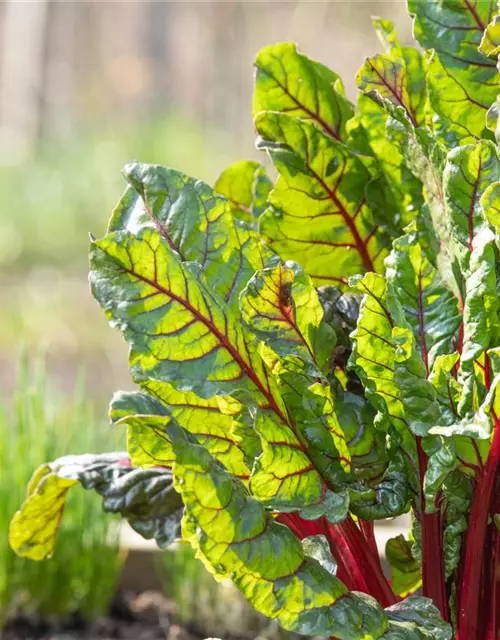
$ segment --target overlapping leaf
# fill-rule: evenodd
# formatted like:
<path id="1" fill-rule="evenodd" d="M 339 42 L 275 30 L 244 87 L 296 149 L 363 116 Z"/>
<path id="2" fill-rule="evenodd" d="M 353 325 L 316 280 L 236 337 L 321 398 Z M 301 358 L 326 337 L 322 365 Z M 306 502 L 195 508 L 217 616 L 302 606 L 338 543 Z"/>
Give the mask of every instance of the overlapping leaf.
<path id="1" fill-rule="evenodd" d="M 310 279 L 298 265 L 292 263 L 284 265 L 280 264 L 276 267 L 257 272 L 249 282 L 240 297 L 240 306 L 243 321 L 280 356 L 296 355 L 320 370 L 324 370 L 335 345 L 335 335 L 328 324 L 323 322 L 324 313 L 316 291 Z"/>
<path id="2" fill-rule="evenodd" d="M 260 221 L 260 231 L 282 258 L 296 260 L 317 285 L 334 283 L 344 287 L 349 276 L 362 272 L 380 270 L 386 252 L 387 238 L 374 221 L 366 200 L 365 188 L 371 177 L 362 161 L 343 145 L 325 135 L 312 124 L 284 114 L 265 112 L 256 117 L 256 127 L 260 136 L 259 147 L 268 150 L 280 176 L 269 198 L 271 209 L 264 213 Z"/>
<path id="3" fill-rule="evenodd" d="M 181 432 L 171 433 L 176 455 L 175 472 L 176 486 L 181 493 L 187 511 L 183 524 L 183 533 L 198 550 L 198 554 L 221 577 L 229 577 L 256 608 L 269 617 L 278 619 L 283 627 L 303 634 L 334 635 L 341 640 L 360 640 L 367 637 L 380 638 L 387 628 L 384 614 L 374 600 L 361 594 L 350 594 L 342 583 L 316 561 L 305 556 L 301 543 L 287 528 L 274 522 L 263 506 L 250 496 L 243 486 L 226 472 L 201 448 L 193 443 L 187 445 Z"/>
<path id="4" fill-rule="evenodd" d="M 253 111 L 255 116 L 264 111 L 270 111 L 286 113 L 312 122 L 325 134 L 337 140 L 344 141 L 346 137 L 346 124 L 353 114 L 353 107 L 346 98 L 340 77 L 328 68 L 298 52 L 296 46 L 291 43 L 280 43 L 265 48 L 260 51 L 255 61 L 256 73 Z"/>
<path id="5" fill-rule="evenodd" d="M 386 558 L 391 568 L 392 588 L 400 596 L 404 597 L 411 593 L 415 592 L 421 585 L 422 580 L 421 573 L 420 564 L 413 556 L 410 543 L 401 534 L 393 538 L 389 539 L 386 545 Z"/>
<path id="6" fill-rule="evenodd" d="M 116 424 L 126 424 L 128 431 L 128 450 L 133 464 L 139 466 L 171 465 L 174 458 L 167 432 L 167 428 L 172 418 L 179 424 L 195 436 L 197 442 L 203 446 L 232 473 L 237 477 L 245 479 L 250 475 L 245 453 L 245 445 L 240 445 L 239 439 L 235 432 L 235 417 L 221 413 L 217 398 L 203 399 L 190 392 L 178 391 L 166 383 L 161 384 L 161 401 L 151 395 L 151 383 L 146 383 L 145 387 L 150 393 L 120 392 L 115 395 L 111 403 L 110 414 L 112 421 Z"/>
<path id="7" fill-rule="evenodd" d="M 480 202 L 483 194 L 490 185 L 500 180 L 500 160 L 494 144 L 487 141 L 482 141 L 476 144 L 460 147 L 450 152 L 448 156 L 444 173 L 444 194 L 446 205 L 446 212 L 451 224 L 453 236 L 459 246 L 462 270 L 466 270 L 476 234 L 488 225 Z"/>
<path id="8" fill-rule="evenodd" d="M 218 178 L 214 187 L 215 192 L 224 196 L 228 199 L 233 216 L 247 223 L 254 225 L 267 206 L 267 199 L 272 187 L 272 183 L 265 170 L 259 163 L 252 161 L 241 161 L 233 164 L 224 170 Z"/>
<path id="9" fill-rule="evenodd" d="M 427 63 L 427 81 L 430 103 L 436 115 L 433 119 L 434 129 L 450 146 L 467 143 L 481 136 L 484 130 L 486 112 L 497 96 L 499 78 L 495 63 L 478 51 L 485 29 L 498 8 L 495 0 L 428 0 L 424 2 L 417 0 L 408 0 L 409 11 L 414 15 L 414 27 L 415 37 L 424 48 L 434 50 Z"/>
<path id="10" fill-rule="evenodd" d="M 280 413 L 279 398 L 251 339 L 232 312 L 213 292 L 204 279 L 199 266 L 193 263 L 183 263 L 158 230 L 145 227 L 135 235 L 125 231 L 114 232 L 93 244 L 91 250 L 91 284 L 94 295 L 103 307 L 112 324 L 120 328 L 131 345 L 130 364 L 135 380 L 152 378 L 173 383 L 180 391 L 194 391 L 198 396 L 228 395 L 237 390 L 247 390 L 260 402 L 271 403 Z"/>
<path id="11" fill-rule="evenodd" d="M 80 484 L 86 489 L 94 490 L 102 496 L 104 510 L 113 513 L 118 513 L 127 518 L 132 527 L 145 538 L 154 538 L 160 547 L 166 547 L 180 535 L 180 521 L 183 509 L 180 497 L 174 489 L 171 471 L 163 468 L 140 469 L 131 466 L 127 454 L 117 453 L 113 454 L 67 456 L 40 467 L 35 473 L 28 487 L 27 498 L 21 509 L 13 517 L 10 528 L 9 539 L 11 546 L 19 555 L 37 560 L 50 556 L 53 551 L 67 493 L 71 487 Z"/>
<path id="12" fill-rule="evenodd" d="M 414 94 L 410 94 L 410 89 L 406 61 L 400 49 L 402 55 L 394 55 L 394 53 L 384 53 L 368 58 L 358 73 L 357 84 L 360 90 L 378 100 L 387 101 L 403 109 L 413 126 L 419 126 L 424 117 L 422 101 L 423 87 L 418 87 Z M 414 52 L 414 75 L 423 77 L 423 72 L 421 68 L 420 54 L 415 50 L 408 49 Z"/>
<path id="13" fill-rule="evenodd" d="M 223 197 L 218 195 L 206 184 L 177 171 L 156 165 L 133 163 L 125 167 L 124 174 L 130 185 L 111 217 L 108 232 L 128 229 L 133 234 L 144 228 L 156 228 L 182 261 L 194 260 L 199 264 L 212 288 L 228 302 L 237 303 L 238 294 L 254 272 L 267 265 L 270 255 L 254 233 L 233 217 L 231 204 Z"/>
<path id="14" fill-rule="evenodd" d="M 432 368 L 435 357 L 440 354 L 448 353 L 457 334 L 462 319 L 459 311 L 457 299 L 445 286 L 435 266 L 429 261 L 419 241 L 418 234 L 414 231 L 401 237 L 393 243 L 393 250 L 387 261 L 387 277 L 392 284 L 399 301 L 403 308 L 405 319 L 411 326 L 428 375 Z"/>

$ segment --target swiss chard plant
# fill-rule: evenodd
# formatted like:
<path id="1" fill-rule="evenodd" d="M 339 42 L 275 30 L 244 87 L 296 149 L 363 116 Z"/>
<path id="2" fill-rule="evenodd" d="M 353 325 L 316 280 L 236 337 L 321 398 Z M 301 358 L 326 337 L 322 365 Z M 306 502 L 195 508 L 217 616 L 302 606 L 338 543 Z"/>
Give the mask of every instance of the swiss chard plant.
<path id="1" fill-rule="evenodd" d="M 408 0 L 419 48 L 403 47 L 388 20 L 374 21 L 385 51 L 367 59 L 356 78 L 360 92 L 355 106 L 347 99 L 339 75 L 285 43 L 264 48 L 257 56 L 254 110 L 258 149 L 266 150 L 278 176 L 274 181 L 257 162 L 240 162 L 226 169 L 213 187 L 168 168 L 134 163 L 124 169 L 128 186 L 112 215 L 106 236 L 90 243 L 90 281 L 93 295 L 130 346 L 130 369 L 138 391 L 117 393 L 111 403 L 111 422 L 127 428 L 128 453 L 66 457 L 38 469 L 29 487 L 27 501 L 11 522 L 11 544 L 18 553 L 38 559 L 51 554 L 67 490 L 78 483 L 103 495 L 105 510 L 122 513 L 136 530 L 164 547 L 181 534 L 217 578 L 231 578 L 254 607 L 293 632 L 345 640 L 384 639 L 497 640 L 500 636 L 500 121 L 499 79 L 500 25 L 495 0 Z M 374 534 L 374 522 L 411 512 L 412 533 L 389 540 L 386 552 L 392 576 L 384 576 Z"/>

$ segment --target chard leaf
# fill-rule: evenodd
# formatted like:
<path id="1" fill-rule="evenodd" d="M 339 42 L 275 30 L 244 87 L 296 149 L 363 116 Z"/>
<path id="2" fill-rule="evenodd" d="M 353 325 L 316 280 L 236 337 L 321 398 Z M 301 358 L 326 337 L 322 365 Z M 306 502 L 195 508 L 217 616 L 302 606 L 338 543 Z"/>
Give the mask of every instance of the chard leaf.
<path id="1" fill-rule="evenodd" d="M 94 490 L 103 497 L 103 509 L 108 512 L 121 514 L 139 534 L 148 539 L 154 538 L 160 547 L 166 547 L 178 537 L 180 520 L 183 511 L 181 498 L 174 489 L 171 471 L 164 468 L 141 469 L 132 467 L 126 453 L 67 456 L 40 467 L 35 473 L 28 487 L 27 498 L 20 511 L 15 514 L 10 525 L 9 539 L 11 546 L 18 555 L 36 560 L 43 559 L 52 555 L 68 489 L 78 484 L 89 490 Z"/>
<path id="2" fill-rule="evenodd" d="M 384 613 L 374 600 L 363 594 L 349 593 L 343 584 L 315 560 L 305 556 L 300 540 L 287 528 L 275 522 L 260 503 L 250 496 L 243 485 L 220 467 L 203 448 L 186 439 L 185 435 L 177 429 L 170 433 L 176 456 L 175 470 L 176 486 L 181 493 L 186 509 L 183 525 L 183 533 L 197 550 L 198 556 L 220 577 L 230 577 L 250 603 L 266 616 L 277 619 L 284 628 L 300 633 L 318 635 L 333 635 L 341 640 L 361 640 L 365 638 L 380 638 L 387 628 Z"/>
<path id="3" fill-rule="evenodd" d="M 481 357 L 488 348 L 495 345 L 500 330 L 498 316 L 499 309 L 496 273 L 496 262 L 494 244 L 495 239 L 493 234 L 488 228 L 484 228 L 473 238 L 469 267 L 467 272 L 463 324 L 463 347 L 460 364 L 460 382 L 465 386 L 459 408 L 459 413 L 463 416 L 482 400 L 481 396 L 474 398 L 477 391 L 477 377 L 475 370 L 477 366 L 481 367 L 485 373 L 485 366 L 489 366 L 488 362 L 481 364 Z"/>
<path id="4" fill-rule="evenodd" d="M 474 145 L 468 145 L 455 149 L 448 154 L 443 180 L 444 193 L 446 204 L 446 212 L 450 220 L 453 237 L 458 245 L 459 254 L 462 270 L 467 269 L 470 256 L 473 250 L 474 238 L 480 231 L 488 226 L 481 203 L 482 196 L 490 185 L 500 180 L 500 160 L 494 144 L 484 140 Z"/>
<path id="5" fill-rule="evenodd" d="M 318 472 L 304 448 L 299 438 L 279 422 L 272 413 L 259 411 L 254 422 L 254 428 L 261 438 L 262 448 L 262 454 L 256 461 L 250 481 L 250 489 L 253 495 L 261 502 L 277 510 L 299 510 L 323 503 L 324 493 L 323 482 Z"/>
<path id="6" fill-rule="evenodd" d="M 460 314 L 456 297 L 445 287 L 438 271 L 425 254 L 416 232 L 412 232 L 401 237 L 393 243 L 393 250 L 386 262 L 388 280 L 392 283 L 399 302 L 403 306 L 404 315 L 412 330 L 428 376 L 437 355 L 448 353 L 455 338 L 462 319 Z"/>
<path id="7" fill-rule="evenodd" d="M 436 399 L 440 406 L 441 414 L 441 424 L 450 425 L 459 420 L 458 407 L 462 393 L 462 387 L 454 377 L 453 372 L 456 368 L 460 358 L 458 353 L 436 356 L 429 380 L 436 391 Z"/>
<path id="8" fill-rule="evenodd" d="M 405 597 L 419 588 L 422 583 L 420 564 L 413 556 L 410 543 L 401 534 L 388 540 L 386 544 L 386 559 L 391 568 L 392 587 L 396 594 L 402 597 Z"/>
<path id="9" fill-rule="evenodd" d="M 204 447 L 232 473 L 243 480 L 249 478 L 250 473 L 244 448 L 235 432 L 234 417 L 221 413 L 216 397 L 208 400 L 200 398 L 190 392 L 177 391 L 167 383 L 163 383 L 161 392 L 162 402 L 146 393 L 122 392 L 116 393 L 111 402 L 110 415 L 114 424 L 126 424 L 128 434 L 128 450 L 133 466 L 153 466 L 158 465 L 171 466 L 174 456 L 167 433 L 167 428 L 172 419 L 194 435 L 197 442 Z"/>
<path id="10" fill-rule="evenodd" d="M 358 73 L 357 78 L 357 85 L 359 89 L 384 105 L 385 100 L 403 109 L 413 126 L 417 127 L 423 121 L 422 94 L 422 86 L 414 96 L 410 95 L 407 76 L 407 65 L 403 55 L 398 56 L 391 53 L 384 53 L 368 58 Z M 416 72 L 423 76 L 420 54 L 415 50 L 408 49 L 408 53 L 413 52 L 413 66 L 417 67 Z"/>
<path id="11" fill-rule="evenodd" d="M 337 563 L 331 553 L 328 541 L 323 534 L 305 537 L 302 541 L 302 545 L 305 556 L 309 557 L 318 561 L 323 568 L 333 575 L 336 575 Z"/>
<path id="12" fill-rule="evenodd" d="M 500 16 L 496 15 L 488 25 L 485 30 L 478 50 L 483 54 L 495 60 L 497 59 L 500 52 Z"/>
<path id="13" fill-rule="evenodd" d="M 261 49 L 255 61 L 256 73 L 253 109 L 254 117 L 264 111 L 282 112 L 312 122 L 325 134 L 339 141 L 344 141 L 346 137 L 346 123 L 352 116 L 354 111 L 352 106 L 345 96 L 340 77 L 328 68 L 298 52 L 294 43 L 280 43 Z"/>
<path id="14" fill-rule="evenodd" d="M 329 384 L 326 380 L 317 378 L 314 370 L 312 375 L 309 367 L 300 358 L 288 357 L 274 362 L 273 373 L 278 381 L 280 392 L 290 415 L 294 416 L 294 420 L 301 437 L 307 445 L 308 453 L 315 465 L 327 482 L 332 483 L 345 479 L 345 472 L 350 471 L 350 455 L 345 441 L 344 434 L 338 422 L 336 409 Z"/>
<path id="15" fill-rule="evenodd" d="M 387 283 L 383 276 L 377 274 L 369 273 L 362 278 L 355 280 L 353 284 L 358 292 L 364 294 L 356 330 L 351 335 L 353 343 L 353 348 L 349 364 L 357 374 L 362 382 L 365 389 L 366 396 L 380 414 L 388 416 L 392 421 L 399 425 L 399 429 L 406 429 L 406 424 L 400 390 L 395 384 L 395 346 L 392 335 L 394 323 L 389 310 Z"/>
<path id="16" fill-rule="evenodd" d="M 402 623 L 403 627 L 409 622 L 410 629 L 414 625 L 423 633 L 422 638 L 426 638 L 438 640 L 451 640 L 452 636 L 452 629 L 450 625 L 443 621 L 438 610 L 433 603 L 431 599 L 420 596 L 412 595 L 385 610 L 389 619 L 398 623 Z M 407 635 L 401 635 L 401 640 L 406 639 Z M 413 636 L 417 638 L 420 636 Z"/>
<path id="17" fill-rule="evenodd" d="M 317 285 L 334 283 L 345 288 L 349 276 L 362 272 L 381 270 L 388 240 L 373 218 L 372 213 L 366 203 L 365 187 L 370 178 L 370 174 L 360 159 L 343 145 L 325 135 L 311 123 L 284 114 L 265 112 L 258 115 L 255 122 L 260 138 L 258 147 L 267 149 L 280 175 L 269 198 L 271 208 L 260 218 L 260 231 L 283 259 L 296 259 Z"/>
<path id="18" fill-rule="evenodd" d="M 428 380 L 425 365 L 415 345 L 415 338 L 410 328 L 396 326 L 393 331 L 393 340 L 397 344 L 395 362 L 395 383 L 401 391 L 401 398 L 404 409 L 406 423 L 414 434 L 421 437 L 427 435 L 430 429 L 440 422 L 441 415 L 434 388 Z"/>
<path id="19" fill-rule="evenodd" d="M 272 187 L 272 183 L 265 170 L 259 163 L 252 161 L 240 161 L 233 164 L 223 171 L 215 183 L 214 190 L 228 199 L 231 211 L 234 217 L 247 223 L 254 225 L 267 206 L 267 199 Z"/>
<path id="20" fill-rule="evenodd" d="M 497 245 L 498 246 L 500 235 L 500 182 L 495 182 L 485 189 L 481 198 L 481 205 L 484 213 L 490 225 L 495 232 Z"/>
<path id="21" fill-rule="evenodd" d="M 434 49 L 434 53 L 428 58 L 427 77 L 430 103 L 436 114 L 433 118 L 434 129 L 451 147 L 469 142 L 483 135 L 486 112 L 498 94 L 498 75 L 495 62 L 482 55 L 478 49 L 487 26 L 497 8 L 496 0 L 425 0 L 408 0 L 408 7 L 414 18 L 414 35 L 425 49 Z"/>
<path id="22" fill-rule="evenodd" d="M 422 189 L 420 181 L 414 176 L 408 168 L 400 144 L 387 135 L 387 127 L 388 115 L 385 107 L 361 92 L 358 97 L 356 117 L 349 124 L 351 135 L 356 119 L 362 128 L 368 147 L 367 153 L 376 157 L 377 164 L 387 183 L 394 201 L 394 208 L 390 209 L 385 202 L 385 211 L 378 213 L 377 217 L 393 235 L 399 235 L 401 229 L 412 222 L 422 202 Z M 368 196 L 370 184 L 375 185 L 380 191 L 380 180 L 374 180 L 367 186 Z M 386 196 L 386 201 L 391 199 Z"/>
<path id="23" fill-rule="evenodd" d="M 238 390 L 246 391 L 259 403 L 270 404 L 278 413 L 282 413 L 281 401 L 248 332 L 241 326 L 236 315 L 215 295 L 202 276 L 199 266 L 194 263 L 183 263 L 156 229 L 144 228 L 135 235 L 125 231 L 115 232 L 92 244 L 90 281 L 93 293 L 105 311 L 112 324 L 120 328 L 131 347 L 129 360 L 134 379 L 139 382 L 151 378 L 172 383 L 180 391 L 192 391 L 201 397 L 210 397 L 214 395 L 229 395 Z"/>
<path id="24" fill-rule="evenodd" d="M 297 264 L 289 263 L 257 272 L 249 282 L 240 297 L 240 307 L 243 320 L 251 330 L 280 356 L 284 357 L 292 355 L 298 356 L 318 369 L 325 370 L 335 343 L 335 335 L 329 325 L 323 322 L 324 313 L 316 291 L 310 279 Z"/>
<path id="25" fill-rule="evenodd" d="M 267 265 L 271 257 L 253 231 L 248 228 L 233 217 L 230 203 L 204 183 L 172 169 L 154 165 L 132 163 L 125 167 L 124 174 L 130 185 L 111 218 L 108 232 L 127 230 L 134 234 L 145 228 L 156 229 L 173 250 L 177 252 L 181 261 L 195 261 L 201 265 L 205 276 L 211 287 L 227 302 L 233 302 L 236 306 L 239 293 L 254 271 Z"/>

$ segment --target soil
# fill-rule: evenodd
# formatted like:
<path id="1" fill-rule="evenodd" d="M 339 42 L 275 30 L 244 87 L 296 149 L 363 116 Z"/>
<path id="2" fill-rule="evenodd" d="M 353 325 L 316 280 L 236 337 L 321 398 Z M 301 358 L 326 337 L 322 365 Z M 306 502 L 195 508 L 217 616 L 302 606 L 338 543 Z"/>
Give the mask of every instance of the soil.
<path id="1" fill-rule="evenodd" d="M 110 609 L 109 615 L 88 623 L 78 613 L 63 621 L 56 621 L 38 616 L 19 615 L 8 620 L 1 634 L 1 640 L 201 640 L 204 636 L 182 627 L 174 622 L 175 605 L 162 594 L 155 592 L 145 592 L 137 596 L 130 594 L 117 596 Z"/>

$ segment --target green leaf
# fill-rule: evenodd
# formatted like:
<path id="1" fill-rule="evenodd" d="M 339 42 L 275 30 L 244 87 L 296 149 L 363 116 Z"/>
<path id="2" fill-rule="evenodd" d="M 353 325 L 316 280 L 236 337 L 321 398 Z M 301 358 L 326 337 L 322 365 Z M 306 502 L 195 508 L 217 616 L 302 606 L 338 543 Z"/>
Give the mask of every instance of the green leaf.
<path id="1" fill-rule="evenodd" d="M 405 318 L 411 327 L 428 375 L 437 356 L 449 352 L 462 320 L 456 297 L 445 287 L 441 277 L 436 268 L 428 259 L 419 241 L 418 233 L 412 231 L 393 242 L 393 250 L 386 262 L 388 280 L 392 283 L 399 302 L 403 308 Z"/>
<path id="2" fill-rule="evenodd" d="M 305 555 L 318 561 L 323 568 L 333 575 L 336 575 L 337 563 L 331 553 L 328 541 L 323 534 L 319 535 L 308 536 L 302 540 L 302 546 Z"/>
<path id="3" fill-rule="evenodd" d="M 496 15 L 488 25 L 484 33 L 479 47 L 479 51 L 490 58 L 497 59 L 500 52 L 500 16 Z"/>
<path id="4" fill-rule="evenodd" d="M 500 238 L 500 182 L 495 182 L 485 189 L 481 198 L 481 207 L 488 222 L 495 232 L 497 240 L 496 241 L 498 246 L 498 238 Z"/>
<path id="5" fill-rule="evenodd" d="M 203 448 L 186 440 L 184 435 L 177 431 L 170 434 L 176 455 L 174 471 L 176 484 L 186 506 L 186 513 L 183 524 L 183 533 L 197 549 L 198 554 L 219 577 L 230 577 L 250 603 L 266 616 L 277 619 L 284 628 L 303 634 L 322 635 L 333 635 L 341 640 L 361 640 L 365 638 L 380 638 L 386 629 L 385 615 L 375 601 L 363 594 L 349 593 L 341 582 L 315 560 L 305 556 L 301 543 L 287 528 L 274 522 L 262 505 L 249 495 L 243 485 L 220 467 Z"/>
<path id="6" fill-rule="evenodd" d="M 132 527 L 145 538 L 154 538 L 160 547 L 167 547 L 179 534 L 179 525 L 182 512 L 182 504 L 179 494 L 174 490 L 171 471 L 163 468 L 142 469 L 131 467 L 128 455 L 121 453 L 112 454 L 67 456 L 40 467 L 35 473 L 28 487 L 26 500 L 20 511 L 15 514 L 11 522 L 9 536 L 10 545 L 18 555 L 36 560 L 52 555 L 68 489 L 80 483 L 87 490 L 94 490 L 103 497 L 103 510 L 113 513 L 118 513 L 127 518 Z"/>
<path id="7" fill-rule="evenodd" d="M 164 382 L 161 386 L 161 401 L 146 393 L 118 392 L 111 401 L 110 414 L 113 423 L 127 425 L 128 437 L 128 449 L 133 465 L 140 466 L 153 466 L 158 465 L 171 466 L 174 456 L 167 433 L 167 428 L 172 419 L 194 435 L 198 443 L 203 446 L 233 474 L 242 479 L 248 479 L 250 474 L 244 449 L 235 433 L 235 417 L 221 413 L 217 397 L 208 400 L 197 397 L 194 393 L 178 391 Z"/>
<path id="8" fill-rule="evenodd" d="M 362 272 L 381 270 L 386 253 L 387 237 L 373 220 L 372 214 L 366 203 L 365 187 L 370 178 L 370 174 L 360 159 L 343 145 L 325 135 L 312 124 L 287 115 L 269 112 L 258 115 L 255 122 L 260 137 L 258 146 L 268 150 L 280 176 L 269 198 L 271 208 L 260 218 L 260 231 L 282 258 L 297 260 L 316 285 L 333 283 L 345 287 L 349 276 Z"/>
<path id="9" fill-rule="evenodd" d="M 274 363 L 273 372 L 278 382 L 280 391 L 289 413 L 293 418 L 300 436 L 306 444 L 310 458 L 327 482 L 334 484 L 346 478 L 345 473 L 350 470 L 350 456 L 343 433 L 338 421 L 335 403 L 328 381 L 311 376 L 310 368 L 300 358 L 288 357 Z"/>
<path id="10" fill-rule="evenodd" d="M 414 176 L 408 168 L 400 144 L 388 136 L 387 131 L 388 114 L 385 108 L 368 96 L 360 93 L 358 97 L 356 117 L 348 124 L 351 136 L 358 121 L 369 148 L 366 152 L 374 156 L 392 194 L 395 204 L 394 208 L 389 208 L 386 195 L 384 209 L 377 213 L 377 218 L 384 223 L 388 230 L 396 235 L 408 224 L 414 219 L 422 200 L 422 189 L 420 181 Z M 367 195 L 370 195 L 370 185 L 376 186 L 376 191 L 380 193 L 380 180 L 374 179 L 367 187 Z"/>
<path id="11" fill-rule="evenodd" d="M 250 489 L 253 495 L 261 502 L 277 510 L 300 510 L 322 502 L 324 496 L 322 479 L 303 446 L 299 438 L 287 429 L 269 412 L 258 412 L 254 422 L 254 427 L 261 439 L 263 453 L 256 461 L 250 481 Z"/>
<path id="12" fill-rule="evenodd" d="M 194 263 L 183 263 L 157 230 L 143 227 L 136 236 L 126 231 L 115 232 L 92 244 L 90 280 L 93 294 L 104 309 L 112 324 L 120 328 L 131 347 L 129 360 L 134 379 L 139 382 L 151 378 L 171 383 L 180 391 L 192 391 L 201 397 L 210 397 L 214 395 L 229 395 L 236 391 L 247 391 L 256 401 L 269 404 L 281 413 L 279 396 L 275 390 L 250 335 L 241 325 L 237 316 L 216 296 L 203 278 L 199 266 Z"/>
<path id="13" fill-rule="evenodd" d="M 462 269 L 467 269 L 470 256 L 473 250 L 474 239 L 480 230 L 488 226 L 481 203 L 481 199 L 485 191 L 491 184 L 500 180 L 500 160 L 495 145 L 487 141 L 482 141 L 474 145 L 468 145 L 455 149 L 448 154 L 444 175 L 444 193 L 446 204 L 446 212 L 450 220 L 453 237 L 458 245 Z"/>
<path id="14" fill-rule="evenodd" d="M 353 348 L 349 364 L 357 374 L 363 384 L 367 398 L 380 413 L 386 415 L 393 421 L 400 422 L 402 429 L 406 427 L 404 412 L 399 389 L 394 385 L 395 367 L 395 346 L 392 336 L 394 323 L 389 310 L 387 284 L 384 278 L 377 274 L 368 273 L 364 277 L 354 281 L 353 285 L 358 292 L 364 294 L 356 330 L 351 334 Z"/>
<path id="15" fill-rule="evenodd" d="M 312 122 L 325 134 L 337 140 L 346 140 L 346 124 L 353 114 L 353 107 L 344 95 L 344 90 L 339 76 L 323 65 L 310 59 L 298 52 L 296 46 L 291 43 L 281 43 L 263 48 L 255 60 L 256 72 L 253 111 L 255 117 L 263 111 L 269 111 L 286 113 Z"/>
<path id="16" fill-rule="evenodd" d="M 430 103 L 436 114 L 433 118 L 434 130 L 451 146 L 467 143 L 483 135 L 486 112 L 498 94 L 498 75 L 495 62 L 482 55 L 478 50 L 486 27 L 497 7 L 495 0 L 470 1 L 466 0 L 408 0 L 409 11 L 414 15 L 414 32 L 416 38 L 425 49 L 434 49 L 434 53 L 428 58 L 427 77 Z"/>
<path id="17" fill-rule="evenodd" d="M 402 597 L 406 597 L 410 593 L 414 592 L 421 586 L 422 582 L 421 572 L 419 563 L 413 556 L 410 543 L 401 534 L 388 540 L 386 544 L 386 559 L 391 568 L 392 587 L 396 594 Z"/>
<path id="18" fill-rule="evenodd" d="M 255 234 L 233 217 L 230 203 L 204 183 L 175 170 L 155 165 L 132 163 L 125 167 L 124 174 L 130 185 L 112 216 L 107 232 L 127 230 L 134 234 L 145 228 L 156 229 L 172 249 L 176 251 L 182 261 L 195 261 L 199 263 L 211 287 L 227 302 L 233 302 L 236 306 L 239 293 L 255 270 L 265 267 L 271 257 Z"/>
<path id="19" fill-rule="evenodd" d="M 440 406 L 441 412 L 441 424 L 451 425 L 459 419 L 458 406 L 462 393 L 462 387 L 453 374 L 457 367 L 460 357 L 459 353 L 456 352 L 451 354 L 437 356 L 435 360 L 429 380 L 436 391 L 436 399 Z"/>
<path id="20" fill-rule="evenodd" d="M 464 387 L 463 395 L 459 407 L 459 412 L 462 416 L 472 409 L 474 404 L 481 401 L 481 397 L 475 399 L 473 395 L 477 392 L 475 367 L 488 347 L 496 346 L 500 330 L 498 315 L 499 306 L 498 299 L 496 271 L 496 260 L 494 246 L 495 239 L 493 233 L 488 228 L 484 228 L 474 236 L 468 271 L 467 272 L 463 322 L 463 348 L 461 356 L 459 378 Z"/>
<path id="21" fill-rule="evenodd" d="M 310 279 L 299 266 L 291 262 L 255 273 L 240 296 L 240 307 L 243 320 L 251 330 L 281 357 L 292 355 L 298 356 L 319 370 L 324 370 L 327 365 L 335 344 L 335 335 L 329 325 L 323 322 L 324 313 L 316 291 Z"/>
<path id="22" fill-rule="evenodd" d="M 214 190 L 228 199 L 233 216 L 249 224 L 253 224 L 266 208 L 268 195 L 272 188 L 272 183 L 265 170 L 259 163 L 252 161 L 240 161 L 233 164 L 223 171 L 215 183 Z"/>
<path id="23" fill-rule="evenodd" d="M 414 625 L 422 632 L 422 638 L 427 638 L 437 640 L 452 640 L 452 629 L 450 625 L 442 620 L 438 610 L 430 599 L 420 596 L 413 595 L 406 598 L 402 601 L 390 607 L 385 610 L 390 620 L 410 627 Z M 402 640 L 408 636 L 401 635 Z"/>
<path id="24" fill-rule="evenodd" d="M 397 57 L 390 54 L 379 54 L 366 59 L 365 63 L 358 73 L 357 78 L 357 85 L 360 90 L 377 100 L 385 101 L 403 109 L 413 126 L 418 126 L 423 117 L 423 111 L 420 104 L 416 105 L 412 104 L 407 79 L 406 63 L 403 57 Z M 421 92 L 417 97 L 421 103 Z"/>

